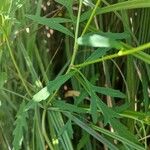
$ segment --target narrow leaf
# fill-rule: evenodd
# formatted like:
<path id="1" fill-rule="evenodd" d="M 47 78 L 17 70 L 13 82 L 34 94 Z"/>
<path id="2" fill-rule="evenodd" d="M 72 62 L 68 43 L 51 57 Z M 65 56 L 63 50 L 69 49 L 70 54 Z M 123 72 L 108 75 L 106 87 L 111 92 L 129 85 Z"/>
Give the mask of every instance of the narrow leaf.
<path id="1" fill-rule="evenodd" d="M 54 80 L 49 82 L 47 86 L 42 89 L 37 93 L 33 96 L 33 100 L 39 102 L 43 100 L 46 100 L 55 90 L 59 89 L 62 84 L 63 84 L 73 76 L 75 72 L 70 72 L 70 73 L 63 75 L 59 76 L 55 79 Z"/>
<path id="2" fill-rule="evenodd" d="M 106 138 L 99 134 L 94 130 L 86 124 L 74 116 L 70 114 L 66 113 L 63 113 L 68 117 L 72 119 L 70 120 L 72 120 L 79 126 L 88 133 L 96 139 L 107 146 L 109 148 L 112 150 L 120 150 L 108 140 Z"/>
<path id="3" fill-rule="evenodd" d="M 4 84 L 7 80 L 7 73 L 5 72 L 1 72 L 0 75 L 0 88 L 2 88 Z"/>
<path id="4" fill-rule="evenodd" d="M 124 10 L 128 9 L 143 8 L 150 7 L 150 1 L 148 0 L 129 0 L 131 1 L 126 1 L 110 5 L 102 8 L 98 8 L 96 14 L 102 14 L 113 11 Z"/>
<path id="5" fill-rule="evenodd" d="M 13 132 L 14 137 L 13 142 L 13 146 L 14 150 L 19 150 L 21 148 L 22 142 L 24 138 L 24 130 L 28 131 L 27 130 L 27 126 L 28 127 L 26 120 L 26 119 L 28 116 L 27 112 L 25 110 L 25 105 L 26 107 L 24 100 L 20 106 L 19 110 L 16 117 L 17 117 L 16 121 L 15 122 L 15 126 L 16 126 L 14 131 Z"/>
<path id="6" fill-rule="evenodd" d="M 58 101 L 58 100 L 54 102 L 53 105 L 55 107 L 61 110 L 66 111 L 80 113 L 86 113 L 89 112 L 85 109 L 81 107 L 76 106 L 65 102 L 63 101 Z"/>
<path id="7" fill-rule="evenodd" d="M 118 118 L 119 118 L 119 115 L 114 111 L 112 110 L 114 109 L 109 108 L 96 94 L 97 106 L 100 111 L 102 111 L 104 118 L 104 122 L 105 126 L 106 124 L 111 122 L 111 119 Z"/>
<path id="8" fill-rule="evenodd" d="M 133 148 L 136 148 L 138 150 L 143 150 L 145 149 L 141 146 L 133 142 L 128 139 L 127 139 L 124 137 L 119 135 L 114 132 L 111 132 L 103 128 L 101 128 L 97 126 L 91 125 L 94 130 L 95 128 L 95 130 L 100 132 L 104 134 L 117 140 L 123 143 L 128 145 Z"/>
<path id="9" fill-rule="evenodd" d="M 116 11 L 125 10 L 139 8 L 143 8 L 150 7 L 150 1 L 148 0 L 132 0 L 128 1 L 121 2 L 114 4 L 110 5 L 100 8 L 97 9 L 96 14 L 97 15 L 106 13 Z M 92 12 L 92 10 L 89 10 L 85 12 L 81 15 L 81 17 L 80 21 L 82 22 L 88 19 L 90 16 Z"/>
<path id="10" fill-rule="evenodd" d="M 113 89 L 104 87 L 92 86 L 94 91 L 98 93 L 100 93 L 108 96 L 121 98 L 125 98 L 127 96 L 118 90 Z"/>
<path id="11" fill-rule="evenodd" d="M 66 0 L 68 1 L 62 0 L 54 0 L 59 3 L 65 7 L 66 7 L 68 11 L 71 18 L 72 19 L 74 19 L 73 11 L 72 7 L 73 3 L 73 0 Z"/>
<path id="12" fill-rule="evenodd" d="M 93 50 L 95 51 L 86 59 L 86 63 L 88 61 L 92 61 L 97 59 L 103 56 L 107 53 L 107 51 L 111 50 L 107 48 L 103 49 L 105 48 L 101 49 L 103 48 L 98 48 L 97 50 Z"/>
<path id="13" fill-rule="evenodd" d="M 94 123 L 96 124 L 97 122 L 98 117 L 97 104 L 97 98 L 94 92 L 92 90 L 91 92 L 91 106 L 90 104 L 92 118 Z"/>
<path id="14" fill-rule="evenodd" d="M 81 45 L 89 46 L 93 47 L 97 47 L 110 48 L 115 48 L 119 49 L 123 48 L 123 45 L 119 42 L 113 39 L 97 34 L 93 34 L 89 33 L 91 34 L 87 34 L 83 36 L 78 38 L 78 44 Z"/>
<path id="15" fill-rule="evenodd" d="M 150 55 L 142 51 L 140 51 L 138 52 L 133 54 L 133 56 L 134 56 L 148 64 L 150 64 Z"/>
<path id="16" fill-rule="evenodd" d="M 148 125 L 150 125 L 150 114 L 148 113 L 137 112 L 133 111 L 125 110 L 120 113 L 119 114 L 123 117 L 124 117 L 136 120 L 140 122 L 144 123 Z"/>
<path id="17" fill-rule="evenodd" d="M 67 35 L 71 35 L 69 36 L 74 37 L 71 31 L 70 32 L 67 28 L 60 24 L 61 23 L 71 22 L 71 21 L 70 19 L 62 18 L 47 18 L 34 15 L 26 15 L 27 18 L 31 19 L 36 22 L 40 24 L 45 25 L 51 28 L 52 29 L 59 31 Z"/>
<path id="18" fill-rule="evenodd" d="M 115 119 L 111 119 L 110 122 L 111 125 L 116 133 L 121 136 L 129 140 L 133 143 L 135 143 L 134 147 L 136 150 L 143 150 L 145 149 L 141 147 L 140 144 L 133 134 L 128 130 L 126 126 L 125 126 L 119 121 Z M 139 148 L 140 146 L 140 149 Z"/>
<path id="19" fill-rule="evenodd" d="M 118 40 L 125 39 L 129 39 L 130 37 L 130 35 L 129 34 L 125 32 L 119 33 L 108 32 L 104 32 L 100 31 L 99 33 L 100 35 L 105 36 L 112 39 Z"/>
<path id="20" fill-rule="evenodd" d="M 86 6 L 90 6 L 92 8 L 95 6 L 91 0 L 83 0 L 83 2 Z"/>

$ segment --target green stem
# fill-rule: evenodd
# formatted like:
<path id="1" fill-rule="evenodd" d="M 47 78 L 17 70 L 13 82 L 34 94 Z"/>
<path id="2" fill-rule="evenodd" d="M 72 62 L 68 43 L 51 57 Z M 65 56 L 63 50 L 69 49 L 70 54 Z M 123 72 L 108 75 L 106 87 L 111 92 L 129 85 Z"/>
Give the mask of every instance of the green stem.
<path id="1" fill-rule="evenodd" d="M 41 142 L 41 145 L 44 149 L 45 145 L 44 142 L 44 138 L 42 134 L 39 122 L 40 122 L 40 116 L 39 112 L 40 114 L 39 109 L 36 105 L 35 110 L 35 115 L 36 127 L 37 127 L 35 132 L 38 132 L 39 134 L 39 138 Z"/>
<path id="2" fill-rule="evenodd" d="M 54 150 L 54 149 L 47 135 L 45 127 L 45 121 L 46 113 L 46 109 L 44 109 L 42 116 L 42 132 L 45 139 L 50 149 L 50 150 Z"/>
<path id="3" fill-rule="evenodd" d="M 90 24 L 92 20 L 96 13 L 96 11 L 101 1 L 102 0 L 97 0 L 97 2 L 94 8 L 88 21 L 81 35 L 82 36 L 83 36 L 89 27 Z"/>
<path id="4" fill-rule="evenodd" d="M 79 29 L 80 17 L 82 8 L 82 4 L 83 0 L 80 0 L 79 6 L 79 10 L 77 18 L 77 21 L 75 33 L 75 37 L 74 44 L 73 53 L 72 57 L 71 62 L 66 73 L 66 74 L 70 72 L 71 68 L 74 63 L 76 55 L 78 50 L 78 46 L 77 41 Z M 47 142 L 50 148 L 51 146 L 51 145 L 48 137 L 45 130 L 45 120 L 46 110 L 43 111 L 42 120 L 42 124 L 43 134 L 45 138 L 45 139 Z M 49 99 L 47 103 L 46 102 L 46 107 L 48 107 L 48 106 L 52 100 L 53 100 L 56 95 L 58 91 L 58 88 Z"/>
<path id="5" fill-rule="evenodd" d="M 103 57 L 95 60 L 91 61 L 76 65 L 74 65 L 74 67 L 79 68 L 85 67 L 85 66 L 100 62 L 107 60 L 108 60 L 119 57 L 127 55 L 133 54 L 137 52 L 142 51 L 142 50 L 150 48 L 150 43 L 146 43 L 146 44 L 140 46 L 129 50 L 121 50 L 117 53 Z"/>
<path id="6" fill-rule="evenodd" d="M 59 89 L 57 89 L 50 98 L 49 97 L 47 104 L 46 102 L 46 107 L 49 105 L 56 95 Z"/>
<path id="7" fill-rule="evenodd" d="M 71 68 L 74 63 L 75 59 L 78 49 L 78 43 L 77 42 L 79 30 L 79 26 L 81 13 L 83 0 L 80 0 L 79 7 L 78 16 L 77 17 L 77 21 L 75 33 L 75 38 L 74 42 L 73 55 L 72 56 L 70 65 L 66 73 L 68 73 L 69 72 Z"/>
<path id="8" fill-rule="evenodd" d="M 14 56 L 11 48 L 9 42 L 7 35 L 3 28 L 1 27 L 2 30 L 5 36 L 6 43 L 10 54 L 10 56 L 17 71 L 21 81 L 22 81 L 22 83 L 26 90 L 29 96 L 32 97 L 32 95 L 29 90 L 25 83 L 25 82 L 21 73 L 18 66 Z"/>

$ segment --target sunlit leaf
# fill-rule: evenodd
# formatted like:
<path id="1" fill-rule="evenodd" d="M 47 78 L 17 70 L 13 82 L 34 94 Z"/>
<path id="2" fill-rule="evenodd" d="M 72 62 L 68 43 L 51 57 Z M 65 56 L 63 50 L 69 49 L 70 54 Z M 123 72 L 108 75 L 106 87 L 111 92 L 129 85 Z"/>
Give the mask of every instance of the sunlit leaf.
<path id="1" fill-rule="evenodd" d="M 81 45 L 95 47 L 111 48 L 115 48 L 119 49 L 123 48 L 123 45 L 119 42 L 113 39 L 109 38 L 108 37 L 97 34 L 93 34 L 89 33 L 91 34 L 87 34 L 78 38 L 78 44 Z"/>
<path id="2" fill-rule="evenodd" d="M 39 102 L 43 100 L 46 100 L 55 90 L 59 89 L 62 84 L 63 84 L 73 76 L 75 72 L 70 72 L 70 73 L 63 75 L 59 76 L 55 79 L 54 80 L 49 82 L 47 86 L 42 89 L 37 93 L 33 96 L 33 100 L 37 102 Z"/>
<path id="3" fill-rule="evenodd" d="M 95 6 L 91 0 L 84 0 L 83 3 L 87 6 L 89 6 L 93 8 Z"/>

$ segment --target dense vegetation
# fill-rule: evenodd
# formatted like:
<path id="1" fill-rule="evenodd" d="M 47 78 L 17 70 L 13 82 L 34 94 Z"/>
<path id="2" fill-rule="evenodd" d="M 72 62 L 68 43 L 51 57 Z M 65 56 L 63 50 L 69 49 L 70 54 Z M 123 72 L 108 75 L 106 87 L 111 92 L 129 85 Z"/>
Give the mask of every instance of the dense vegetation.
<path id="1" fill-rule="evenodd" d="M 75 149 L 92 150 L 145 150 L 150 149 L 150 71 L 150 18 L 150 0 L 0 0 L 0 150 L 20 150 L 43 150 L 47 149 L 54 150 L 71 150 Z"/>

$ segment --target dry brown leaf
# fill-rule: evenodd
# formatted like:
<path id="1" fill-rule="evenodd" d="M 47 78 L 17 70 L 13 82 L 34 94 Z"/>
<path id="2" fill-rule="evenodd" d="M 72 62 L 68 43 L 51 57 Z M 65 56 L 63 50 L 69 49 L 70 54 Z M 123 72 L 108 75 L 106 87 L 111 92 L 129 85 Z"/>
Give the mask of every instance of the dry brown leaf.
<path id="1" fill-rule="evenodd" d="M 65 93 L 65 98 L 70 97 L 77 97 L 81 94 L 80 93 L 79 91 L 72 90 L 70 90 Z"/>

